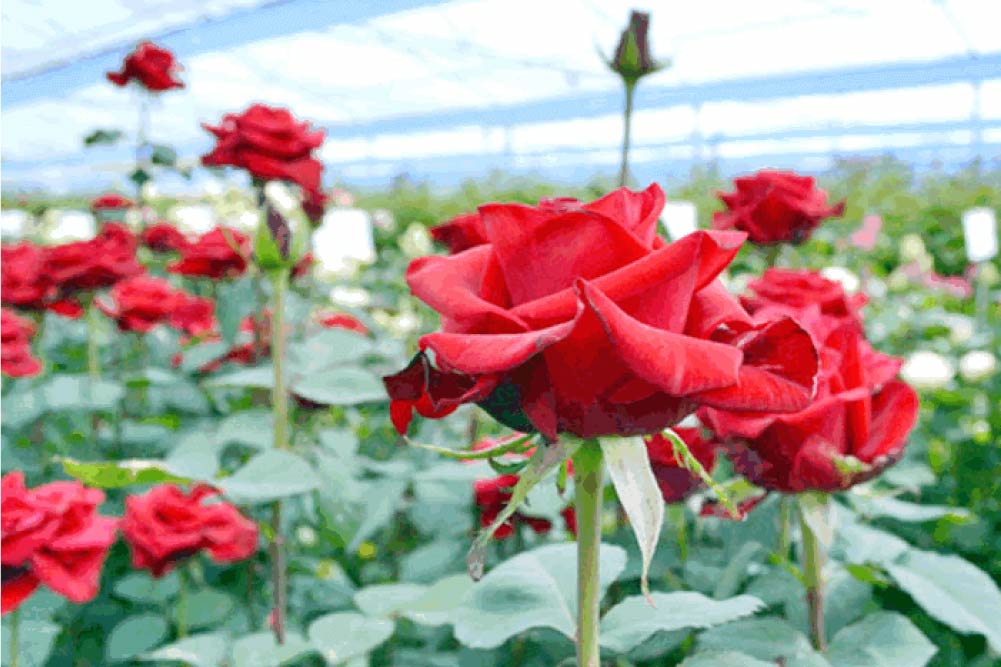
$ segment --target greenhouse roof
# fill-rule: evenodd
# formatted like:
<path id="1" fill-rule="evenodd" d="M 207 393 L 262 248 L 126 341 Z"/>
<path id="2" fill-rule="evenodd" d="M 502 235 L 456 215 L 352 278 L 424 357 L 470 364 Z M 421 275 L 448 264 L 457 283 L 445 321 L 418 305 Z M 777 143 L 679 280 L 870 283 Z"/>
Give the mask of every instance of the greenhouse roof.
<path id="1" fill-rule="evenodd" d="M 153 139 L 174 145 L 184 159 L 194 160 L 211 145 L 200 125 L 256 100 L 285 106 L 329 131 L 323 151 L 330 179 L 376 184 L 402 172 L 448 180 L 501 168 L 576 179 L 613 166 L 620 133 L 620 85 L 598 55 L 612 49 L 634 3 L 621 0 L 480 0 L 428 1 L 272 0 L 36 2 L 9 0 L 2 11 L 3 188 L 42 188 L 61 191 L 122 184 L 133 153 L 124 146 L 84 149 L 81 138 L 100 127 L 136 132 L 135 94 L 113 87 L 103 78 L 141 38 L 149 38 L 173 50 L 184 67 L 185 89 L 164 94 L 152 112 Z M 1001 3 L 972 0 L 713 0 L 652 5 L 651 42 L 656 53 L 673 65 L 643 81 L 638 96 L 635 161 L 661 170 L 672 161 L 687 165 L 700 158 L 781 163 L 791 155 L 808 167 L 840 153 L 892 150 L 917 161 L 925 157 L 997 155 L 1001 135 Z M 180 181 L 166 187 L 192 187 Z"/>

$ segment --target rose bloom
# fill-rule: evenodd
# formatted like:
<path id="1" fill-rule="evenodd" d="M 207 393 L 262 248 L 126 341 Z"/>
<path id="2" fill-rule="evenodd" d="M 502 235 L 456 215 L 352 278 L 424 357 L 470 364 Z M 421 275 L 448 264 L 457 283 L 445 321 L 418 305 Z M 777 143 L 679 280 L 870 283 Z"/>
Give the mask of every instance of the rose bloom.
<path id="1" fill-rule="evenodd" d="M 851 320 L 861 323 L 860 311 L 867 301 L 865 294 L 847 295 L 843 287 L 839 282 L 827 279 L 817 272 L 805 269 L 768 268 L 760 278 L 748 282 L 748 288 L 753 294 L 742 296 L 740 300 L 746 309 L 752 314 L 767 306 L 780 306 L 792 313 L 800 312 L 807 308 L 818 307 L 823 315 L 839 319 Z"/>
<path id="2" fill-rule="evenodd" d="M 186 236 L 173 225 L 167 222 L 158 222 L 145 228 L 140 235 L 140 242 L 155 252 L 161 253 L 178 251 L 187 246 L 188 240 Z"/>
<path id="3" fill-rule="evenodd" d="M 25 486 L 23 473 L 14 470 L 0 480 L 0 525 L 2 529 L 2 613 L 16 609 L 41 583 L 75 603 L 87 602 L 97 596 L 101 570 L 109 549 L 116 538 L 117 519 L 98 515 L 96 509 L 105 499 L 103 491 L 86 487 L 76 481 L 57 481 L 28 490 Z"/>
<path id="4" fill-rule="evenodd" d="M 144 274 L 124 279 L 115 284 L 110 291 L 110 303 L 100 299 L 95 300 L 96 305 L 104 314 L 116 321 L 120 330 L 147 333 L 160 323 L 168 320 L 183 298 L 180 292 L 164 279 Z"/>
<path id="5" fill-rule="evenodd" d="M 653 473 L 666 503 L 677 503 L 688 497 L 702 486 L 701 478 L 681 465 L 675 457 L 671 440 L 659 433 L 644 439 Z M 692 454 L 707 471 L 711 472 L 716 462 L 716 443 L 710 439 L 703 436 L 698 428 L 690 428 L 674 427 L 674 431 L 688 446 Z"/>
<path id="6" fill-rule="evenodd" d="M 736 192 L 718 194 L 728 209 L 714 214 L 713 227 L 719 230 L 737 229 L 746 232 L 750 241 L 757 244 L 773 244 L 783 242 L 799 243 L 806 240 L 823 219 L 842 216 L 844 209 L 844 201 L 829 206 L 827 193 L 816 186 L 814 178 L 783 171 L 762 170 L 752 175 L 735 179 Z"/>
<path id="7" fill-rule="evenodd" d="M 0 296 L 5 304 L 28 310 L 48 310 L 69 318 L 79 317 L 83 312 L 79 304 L 71 299 L 59 299 L 57 288 L 47 270 L 47 251 L 45 247 L 26 242 L 11 245 L 3 245 L 0 251 Z"/>
<path id="8" fill-rule="evenodd" d="M 251 242 L 248 236 L 237 230 L 230 228 L 217 227 L 179 248 L 180 258 L 166 267 L 169 272 L 184 275 L 205 277 L 218 279 L 240 276 L 247 268 L 247 259 L 251 253 Z"/>
<path id="9" fill-rule="evenodd" d="M 33 356 L 30 346 L 30 339 L 36 329 L 32 322 L 17 315 L 12 311 L 6 308 L 0 308 L 0 355 L 0 370 L 5 375 L 12 377 L 25 377 L 37 375 L 42 369 L 41 362 Z"/>
<path id="10" fill-rule="evenodd" d="M 298 184 L 315 202 L 319 195 L 322 165 L 311 153 L 324 142 L 324 130 L 312 130 L 309 123 L 297 121 L 287 109 L 270 107 L 262 104 L 253 104 L 243 112 L 226 114 L 218 126 L 203 125 L 204 128 L 217 137 L 217 144 L 211 152 L 202 157 L 202 163 L 207 166 L 233 166 L 247 170 L 254 178 L 265 180 L 283 180 Z"/>
<path id="11" fill-rule="evenodd" d="M 184 88 L 184 83 L 177 78 L 177 73 L 180 68 L 171 52 L 148 41 L 144 41 L 138 45 L 134 51 L 127 55 L 119 72 L 108 72 L 106 76 L 108 80 L 120 87 L 124 87 L 130 80 L 134 80 L 149 91 L 160 92 L 176 88 Z"/>
<path id="12" fill-rule="evenodd" d="M 172 484 L 161 484 L 142 495 L 133 495 L 126 498 L 125 514 L 121 523 L 122 532 L 131 550 L 133 567 L 149 570 L 154 577 L 161 577 L 172 569 L 180 561 L 206 549 L 214 562 L 225 563 L 236 562 L 251 557 L 256 550 L 258 531 L 256 523 L 242 515 L 232 504 L 221 502 L 205 505 L 202 501 L 219 493 L 214 489 L 200 484 L 187 493 Z"/>
<path id="13" fill-rule="evenodd" d="M 479 211 L 459 215 L 446 222 L 433 227 L 429 230 L 432 237 L 435 241 L 447 247 L 452 254 L 489 242 Z M 556 210 L 568 210 L 572 208 L 581 207 L 581 203 L 574 198 L 564 197 L 544 198 L 540 200 L 538 208 Z"/>
<path id="14" fill-rule="evenodd" d="M 421 353 L 403 372 L 384 378 L 396 427 L 406 426 L 412 408 L 426 416 L 441 416 L 461 403 L 477 402 L 502 423 L 520 432 L 537 430 L 552 440 L 561 432 L 582 436 L 651 434 L 676 423 L 702 405 L 739 410 L 796 411 L 810 404 L 818 358 L 809 334 L 788 317 L 755 323 L 716 278 L 739 251 L 743 233 L 698 231 L 670 245 L 656 236 L 656 223 L 664 203 L 664 194 L 655 183 L 642 193 L 620 189 L 592 203 L 573 208 L 491 204 L 478 209 L 490 242 L 450 256 L 422 257 L 411 262 L 405 278 L 414 294 L 441 314 L 442 330 L 420 338 Z M 433 351 L 435 368 L 426 354 Z"/>
<path id="15" fill-rule="evenodd" d="M 135 205 L 131 200 L 117 193 L 106 193 L 94 199 L 91 204 L 91 209 L 96 212 L 107 209 L 125 209 L 130 208 Z"/>
<path id="16" fill-rule="evenodd" d="M 78 291 L 95 289 L 109 286 L 124 278 L 143 273 L 143 267 L 135 260 L 136 238 L 128 228 L 118 223 L 106 223 L 94 239 L 63 244 L 48 248 L 46 254 L 46 272 L 64 295 Z"/>
<path id="17" fill-rule="evenodd" d="M 169 315 L 169 325 L 191 336 L 202 336 L 213 333 L 217 328 L 214 302 L 208 298 L 195 296 L 180 292 L 177 301 Z"/>
<path id="18" fill-rule="evenodd" d="M 842 490 L 872 478 L 900 458 L 918 414 L 918 399 L 914 390 L 896 377 L 902 361 L 872 350 L 857 323 L 829 317 L 814 309 L 812 316 L 801 315 L 801 319 L 812 332 L 821 347 L 821 370 L 816 397 L 806 409 L 793 414 L 743 413 L 706 409 L 699 416 L 727 445 L 736 470 L 758 486 L 786 493 Z"/>

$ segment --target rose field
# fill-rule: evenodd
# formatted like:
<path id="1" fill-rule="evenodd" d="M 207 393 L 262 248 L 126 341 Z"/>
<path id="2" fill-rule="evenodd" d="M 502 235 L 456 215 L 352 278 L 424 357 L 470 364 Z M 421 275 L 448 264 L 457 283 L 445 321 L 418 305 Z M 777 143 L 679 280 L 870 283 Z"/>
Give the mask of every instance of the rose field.
<path id="1" fill-rule="evenodd" d="M 196 68 L 154 41 L 133 42 L 95 83 L 128 100 L 139 125 L 119 127 L 111 116 L 79 138 L 86 151 L 124 151 L 128 167 L 110 187 L 3 187 L 2 302 L 2 666 L 381 667 L 989 667 L 1001 665 L 1001 276 L 997 261 L 1001 162 L 991 154 L 957 164 L 918 165 L 891 155 L 841 156 L 822 169 L 792 169 L 763 157 L 753 169 L 727 170 L 712 162 L 646 179 L 636 151 L 632 112 L 651 76 L 672 66 L 648 43 L 651 15 L 633 11 L 601 63 L 623 101 L 613 166 L 583 180 L 501 171 L 471 173 L 448 187 L 407 171 L 377 184 L 355 185 L 324 157 L 330 131 L 293 105 L 234 98 L 230 111 L 200 120 L 205 150 L 190 158 L 156 129 L 172 122 L 164 101 L 182 93 Z"/>

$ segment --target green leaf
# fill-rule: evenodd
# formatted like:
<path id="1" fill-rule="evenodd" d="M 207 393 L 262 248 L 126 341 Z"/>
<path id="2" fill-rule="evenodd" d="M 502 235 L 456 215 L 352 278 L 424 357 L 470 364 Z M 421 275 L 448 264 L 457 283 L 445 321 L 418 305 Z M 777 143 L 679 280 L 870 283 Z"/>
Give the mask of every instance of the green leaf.
<path id="1" fill-rule="evenodd" d="M 353 658 L 365 655 L 388 639 L 393 634 L 394 622 L 385 619 L 369 618 L 360 614 L 351 612 L 341 612 L 322 616 L 311 623 L 308 630 L 308 635 L 314 647 L 328 663 L 332 665 L 345 662 Z"/>
<path id="2" fill-rule="evenodd" d="M 221 667 L 227 657 L 229 645 L 229 638 L 223 633 L 205 633 L 188 637 L 137 657 L 139 660 L 152 661 L 178 662 L 195 667 Z"/>
<path id="3" fill-rule="evenodd" d="M 116 596 L 138 603 L 149 603 L 162 604 L 176 597 L 180 589 L 179 573 L 175 570 L 160 578 L 154 578 L 145 572 L 135 572 L 128 574 L 117 580 L 114 586 L 114 592 Z"/>
<path id="4" fill-rule="evenodd" d="M 407 608 L 402 610 L 402 615 L 414 622 L 425 625 L 455 624 L 455 611 L 460 608 L 460 604 L 474 584 L 467 574 L 458 574 L 441 579 L 425 589 L 422 595 L 411 603 Z"/>
<path id="5" fill-rule="evenodd" d="M 374 402 L 383 402 L 387 400 L 385 390 L 380 380 L 369 371 L 353 366 L 343 366 L 313 373 L 293 379 L 291 383 L 291 392 L 300 397 L 324 405 L 351 405 Z"/>
<path id="6" fill-rule="evenodd" d="M 236 280 L 230 281 L 220 281 L 216 283 L 218 294 L 216 301 L 216 316 L 218 320 L 220 333 L 225 342 L 232 345 L 235 341 L 242 321 L 257 310 L 257 297 L 254 287 L 254 278 L 246 275 Z"/>
<path id="7" fill-rule="evenodd" d="M 159 144 L 155 144 L 150 147 L 150 160 L 153 164 L 162 166 L 171 167 L 175 165 L 177 161 L 177 153 L 173 148 L 167 145 Z"/>
<path id="8" fill-rule="evenodd" d="M 22 617 L 19 621 L 18 636 L 19 640 L 18 661 L 18 667 L 42 667 L 46 664 L 55 640 L 62 630 L 61 626 L 45 619 L 35 619 Z M 2 638 L 2 666 L 7 667 L 12 664 L 10 652 L 10 625 L 13 621 L 12 617 L 8 614 L 3 617 Z"/>
<path id="9" fill-rule="evenodd" d="M 299 456 L 284 450 L 269 450 L 253 457 L 250 461 L 231 476 L 222 480 L 219 485 L 228 498 L 238 504 L 258 504 L 309 492 L 318 488 L 320 482 L 309 463 Z"/>
<path id="10" fill-rule="evenodd" d="M 859 513 L 874 518 L 884 517 L 906 522 L 922 522 L 935 520 L 946 517 L 963 520 L 968 520 L 972 516 L 968 510 L 939 505 L 925 505 L 899 500 L 890 496 L 876 497 L 868 497 L 855 494 L 848 494 L 849 499 Z"/>
<path id="11" fill-rule="evenodd" d="M 929 615 L 963 634 L 974 633 L 983 634 L 994 651 L 1001 652 L 1001 592 L 996 584 L 986 573 L 967 561 L 955 555 L 941 555 L 936 553 L 912 549 L 898 562 L 884 566 L 891 576 Z"/>
<path id="12" fill-rule="evenodd" d="M 296 632 L 286 632 L 285 643 L 280 645 L 276 641 L 272 632 L 261 632 L 241 637 L 233 643 L 233 660 L 232 667 L 278 667 L 308 653 L 314 652 L 315 648 Z"/>
<path id="13" fill-rule="evenodd" d="M 372 353 L 374 348 L 373 342 L 366 336 L 349 330 L 339 329 L 320 328 L 298 343 L 290 344 L 288 352 L 289 358 L 294 368 L 304 373 L 314 373 L 318 370 L 344 364 L 355 365 L 367 355 Z"/>
<path id="14" fill-rule="evenodd" d="M 387 478 L 373 481 L 369 483 L 364 494 L 367 499 L 364 508 L 364 513 L 356 531 L 348 546 L 348 551 L 355 551 L 361 543 L 373 535 L 381 528 L 389 523 L 395 514 L 398 507 L 398 503 L 406 489 L 408 484 L 406 480 Z"/>
<path id="15" fill-rule="evenodd" d="M 234 598 L 229 594 L 216 590 L 205 588 L 193 592 L 188 595 L 186 601 L 187 608 L 184 614 L 184 620 L 188 627 L 196 629 L 221 624 L 233 611 L 236 605 Z M 181 610 L 180 600 L 173 605 L 173 614 L 175 623 L 179 623 Z"/>
<path id="16" fill-rule="evenodd" d="M 105 650 L 106 656 L 109 662 L 118 662 L 127 660 L 156 646 L 166 637 L 168 629 L 168 623 L 161 615 L 153 613 L 145 613 L 128 617 L 117 624 L 111 631 L 107 639 Z"/>
<path id="17" fill-rule="evenodd" d="M 204 381 L 205 386 L 218 387 L 235 387 L 269 389 L 274 385 L 274 371 L 272 365 L 268 363 L 260 366 L 239 369 L 213 376 Z"/>
<path id="18" fill-rule="evenodd" d="M 198 371 L 207 364 L 225 356 L 231 346 L 224 341 L 214 341 L 200 344 L 187 349 L 182 353 L 181 370 L 187 373 L 192 373 Z"/>
<path id="19" fill-rule="evenodd" d="M 742 595 L 725 600 L 714 600 L 696 592 L 651 593 L 654 608 L 641 596 L 628 597 L 607 612 L 601 622 L 600 641 L 602 646 L 623 654 L 645 642 L 656 633 L 691 628 L 704 629 L 750 615 L 763 608 L 765 603 L 755 597 Z"/>
<path id="20" fill-rule="evenodd" d="M 427 587 L 418 584 L 402 583 L 369 586 L 356 592 L 354 596 L 354 601 L 358 608 L 368 616 L 377 617 L 392 617 L 397 615 L 402 611 L 424 595 Z"/>
<path id="21" fill-rule="evenodd" d="M 906 542 L 893 534 L 852 521 L 842 521 L 839 527 L 834 552 L 840 552 L 848 563 L 863 564 L 867 563 L 882 564 L 890 563 L 908 551 L 911 547 Z"/>
<path id="22" fill-rule="evenodd" d="M 530 628 L 552 628 L 571 638 L 575 636 L 577 599 L 576 578 L 576 544 L 549 545 L 519 554 L 495 567 L 466 593 L 460 606 L 454 613 L 455 636 L 464 645 L 473 648 L 491 648 L 500 646 L 509 638 Z M 599 569 L 600 595 L 625 567 L 627 553 L 620 547 L 603 543 L 600 547 Z"/>
<path id="23" fill-rule="evenodd" d="M 270 449 L 273 445 L 274 418 L 271 410 L 265 408 L 240 411 L 229 416 L 220 423 L 216 432 L 216 439 L 222 444 L 236 443 L 263 450 Z"/>
<path id="24" fill-rule="evenodd" d="M 98 145 L 110 145 L 116 143 L 124 136 L 122 130 L 113 129 L 96 129 L 84 138 L 84 145 L 88 147 Z"/>
<path id="25" fill-rule="evenodd" d="M 720 651 L 713 650 L 698 653 L 689 657 L 681 663 L 678 667 L 775 667 L 775 663 L 758 660 L 744 653 L 733 651 Z"/>
<path id="26" fill-rule="evenodd" d="M 100 488 L 116 488 L 141 484 L 155 484 L 167 482 L 176 483 L 186 483 L 192 481 L 171 473 L 163 461 L 132 459 L 110 462 L 82 462 L 61 456 L 59 460 L 67 474 L 89 486 Z"/>
<path id="27" fill-rule="evenodd" d="M 125 395 L 125 389 L 120 383 L 103 380 L 92 381 L 89 377 L 76 375 L 57 375 L 39 388 L 44 406 L 49 411 L 92 410 L 112 410 Z"/>
<path id="28" fill-rule="evenodd" d="M 141 168 L 137 168 L 129 174 L 129 179 L 138 186 L 141 187 L 146 183 L 151 180 L 151 177 L 147 171 Z"/>
<path id="29" fill-rule="evenodd" d="M 664 519 L 664 499 L 653 473 L 647 449 L 642 437 L 618 437 L 604 438 L 598 439 L 613 486 L 626 513 L 640 549 L 642 560 L 641 589 L 645 596 L 649 596 L 648 572 L 659 538 Z"/>
<path id="30" fill-rule="evenodd" d="M 876 612 L 837 633 L 830 643 L 826 656 L 834 667 L 924 667 L 935 653 L 937 649 L 907 618 L 897 613 L 885 612 Z"/>
<path id="31" fill-rule="evenodd" d="M 773 660 L 784 659 L 788 665 L 791 658 L 808 657 L 815 655 L 808 638 L 781 619 L 773 617 L 744 619 L 712 628 L 699 635 L 698 645 L 700 649 L 710 649 L 720 651 L 732 650 L 744 653 L 761 660 Z"/>

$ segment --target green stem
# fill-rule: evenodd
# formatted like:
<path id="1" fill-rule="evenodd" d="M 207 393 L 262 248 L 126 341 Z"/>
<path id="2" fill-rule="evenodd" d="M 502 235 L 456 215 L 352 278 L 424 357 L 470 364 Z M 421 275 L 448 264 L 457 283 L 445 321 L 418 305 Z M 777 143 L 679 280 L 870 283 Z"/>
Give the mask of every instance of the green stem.
<path id="1" fill-rule="evenodd" d="M 179 585 L 177 605 L 177 638 L 183 638 L 187 636 L 188 595 L 188 574 L 183 563 L 178 570 L 179 578 Z"/>
<path id="2" fill-rule="evenodd" d="M 271 352 L 274 374 L 272 397 L 272 405 L 274 421 L 274 449 L 288 449 L 288 399 L 283 370 L 283 363 L 286 346 L 284 326 L 284 307 L 285 295 L 288 288 L 288 271 L 280 270 L 271 273 L 272 291 Z M 271 526 L 272 530 L 271 555 L 274 616 L 274 634 L 278 643 L 283 645 L 285 638 L 287 591 L 287 574 L 285 560 L 285 541 L 282 532 L 282 500 L 277 500 L 273 503 Z"/>
<path id="3" fill-rule="evenodd" d="M 629 172 L 628 159 L 631 137 L 631 121 L 633 110 L 633 104 L 636 82 L 625 81 L 624 131 L 621 156 L 621 162 L 619 176 L 619 187 L 626 187 L 629 179 Z"/>
<path id="4" fill-rule="evenodd" d="M 19 608 L 15 608 L 11 613 L 9 620 L 9 650 L 9 654 L 10 660 L 9 667 L 18 667 L 20 654 L 19 639 L 19 625 L 20 615 Z"/>
<path id="5" fill-rule="evenodd" d="M 779 518 L 780 524 L 779 540 L 777 548 L 778 556 L 784 561 L 788 560 L 789 554 L 790 536 L 792 516 L 792 499 L 786 496 L 782 496 L 779 505 L 780 514 Z"/>
<path id="6" fill-rule="evenodd" d="M 601 536 L 601 524 L 603 465 L 601 449 L 597 442 L 588 441 L 581 444 L 573 458 L 575 483 L 575 506 L 577 519 L 578 591 L 577 657 L 579 667 L 600 667 L 599 631 L 600 610 L 599 567 L 599 552 Z"/>
<path id="7" fill-rule="evenodd" d="M 95 305 L 92 303 L 87 306 L 87 353 L 88 373 L 92 382 L 96 382 L 100 377 L 101 372 L 99 351 L 97 338 L 98 334 L 99 320 L 99 311 Z"/>
<path id="8" fill-rule="evenodd" d="M 822 652 L 827 650 L 824 625 L 823 604 L 823 581 L 822 572 L 824 555 L 821 546 L 801 510 L 800 515 L 800 522 L 802 535 L 804 584 L 806 588 L 806 597 L 809 615 L 809 622 L 811 641 L 815 649 Z"/>
<path id="9" fill-rule="evenodd" d="M 687 559 L 688 554 L 687 535 L 687 522 L 684 504 L 679 502 L 668 506 L 667 511 L 670 521 L 674 525 L 679 549 L 679 556 L 683 564 Z"/>
<path id="10" fill-rule="evenodd" d="M 776 267 L 781 253 L 782 246 L 779 242 L 769 246 L 768 245 L 766 252 L 766 262 L 767 268 Z"/>
<path id="11" fill-rule="evenodd" d="M 148 108 L 149 98 L 146 93 L 140 92 L 137 139 L 136 144 L 136 170 L 148 172 L 145 154 L 148 143 L 147 131 L 148 121 Z M 146 224 L 144 206 L 145 202 L 144 193 L 144 183 L 136 182 L 137 192 L 136 203 L 141 213 L 140 228 L 145 230 Z"/>

